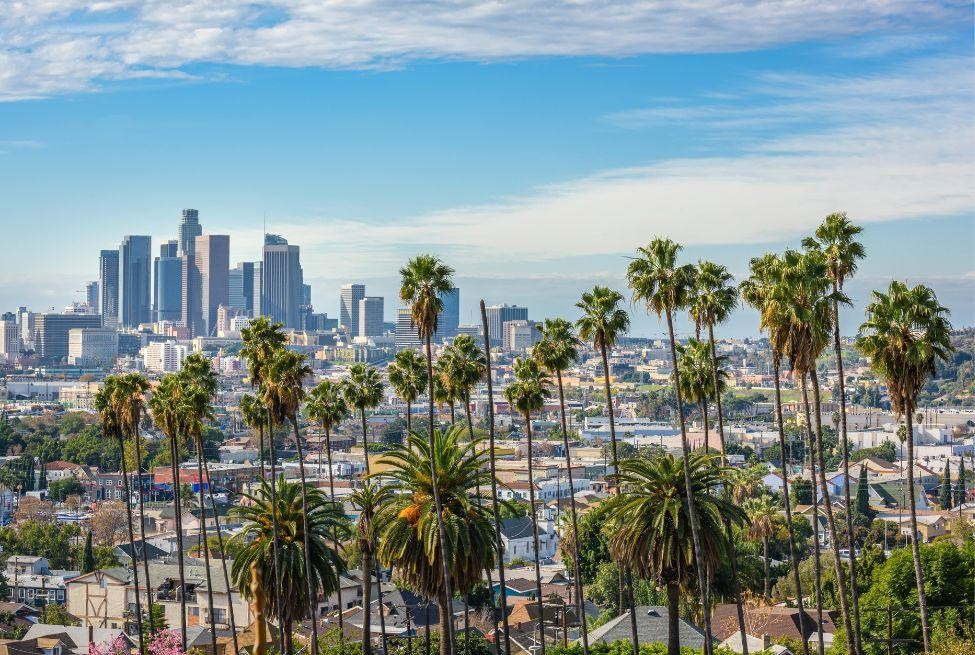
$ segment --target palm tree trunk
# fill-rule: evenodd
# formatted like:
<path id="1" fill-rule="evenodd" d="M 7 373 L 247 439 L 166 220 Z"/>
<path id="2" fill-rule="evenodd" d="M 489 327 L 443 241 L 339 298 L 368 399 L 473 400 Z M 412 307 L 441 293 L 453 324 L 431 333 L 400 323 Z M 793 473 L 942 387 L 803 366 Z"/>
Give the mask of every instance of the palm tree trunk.
<path id="1" fill-rule="evenodd" d="M 140 438 L 138 427 L 136 427 L 134 436 L 136 453 L 137 479 L 140 526 L 140 532 L 142 543 L 142 551 L 141 556 L 145 578 L 145 586 L 147 593 L 147 614 L 149 626 L 149 634 L 153 635 L 155 631 L 154 621 L 152 611 L 153 607 L 152 602 L 152 586 L 149 575 L 147 548 L 145 530 L 146 523 L 145 518 L 144 503 L 142 491 L 142 458 Z M 133 560 L 135 555 L 133 550 Z"/>
<path id="2" fill-rule="evenodd" d="M 213 589 L 211 573 L 209 550 L 207 541 L 206 512 L 203 487 L 204 483 L 203 450 L 202 438 L 197 436 L 196 441 L 199 488 L 198 495 L 199 499 L 200 517 L 202 541 L 201 546 L 203 550 L 206 576 L 208 611 L 212 652 L 217 654 L 216 633 L 214 610 Z M 209 486 L 209 479 L 205 480 Z M 215 506 L 213 510 L 215 515 Z"/>
<path id="3" fill-rule="evenodd" d="M 281 592 L 281 562 L 279 552 L 278 529 L 278 514 L 274 510 L 271 514 L 272 524 L 272 545 L 274 561 L 273 569 L 275 581 L 275 590 L 277 617 L 279 629 L 279 643 L 283 654 L 288 655 L 291 651 L 285 647 L 290 647 L 290 635 L 285 636 L 284 623 L 284 616 Z M 274 442 L 273 420 L 269 411 L 268 420 L 269 466 L 271 477 L 271 484 L 270 484 L 272 507 L 277 507 L 276 474 L 276 456 Z"/>
<path id="4" fill-rule="evenodd" d="M 764 595 L 767 602 L 770 602 L 771 598 L 770 576 L 769 553 L 768 551 L 769 547 L 769 540 L 767 536 L 763 540 L 764 577 Z"/>
<path id="5" fill-rule="evenodd" d="M 680 619 L 679 615 L 680 603 L 680 594 L 678 584 L 671 582 L 666 584 L 667 599 L 668 605 L 668 636 L 667 655 L 680 655 L 680 637 L 679 633 Z"/>
<path id="6" fill-rule="evenodd" d="M 827 483 L 825 469 L 821 415 L 821 402 L 818 375 L 814 366 L 810 372 L 813 396 L 815 427 L 817 435 L 816 443 L 819 468 L 819 479 L 822 486 L 823 500 L 827 516 L 827 523 L 831 541 L 835 572 L 837 579 L 838 593 L 840 609 L 846 634 L 848 652 L 855 653 L 855 638 L 848 605 L 845 572 L 840 554 L 835 519 Z"/>
<path id="7" fill-rule="evenodd" d="M 318 655 L 318 591 L 311 559 L 309 529 L 307 511 L 302 511 L 302 523 L 304 559 L 308 590 L 308 609 L 311 622 L 311 635 L 312 639 L 310 651 L 312 655 Z M 301 482 L 301 492 L 302 506 L 307 508 L 306 481 L 304 458 L 296 416 L 290 416 L 295 439 L 299 465 L 299 471 Z"/>
<path id="8" fill-rule="evenodd" d="M 449 550 L 445 537 L 445 532 L 442 515 L 443 509 L 439 491 L 437 467 L 434 457 L 435 448 L 434 429 L 434 384 L 432 358 L 432 343 L 431 336 L 429 330 L 425 336 L 429 394 L 429 432 L 428 436 L 431 455 L 431 482 L 437 515 L 438 542 L 440 547 L 443 569 L 444 591 L 448 599 L 453 597 L 451 581 Z M 450 623 L 446 622 L 446 634 L 441 634 L 441 649 L 442 655 L 452 655 L 454 646 Z"/>
<path id="9" fill-rule="evenodd" d="M 372 649 L 371 624 L 371 602 L 372 580 L 371 576 L 372 562 L 371 544 L 364 543 L 360 543 L 361 560 L 362 570 L 362 594 L 363 598 L 362 609 L 363 616 L 362 623 L 362 655 L 371 655 Z"/>
<path id="10" fill-rule="evenodd" d="M 260 474 L 262 482 L 266 479 L 265 466 L 265 438 L 264 427 L 263 424 L 259 427 L 259 448 Z"/>
<path id="11" fill-rule="evenodd" d="M 710 454 L 710 432 L 709 428 L 708 405 L 706 398 L 702 398 L 701 402 L 703 418 L 704 434 L 705 438 L 704 449 L 705 454 Z"/>
<path id="12" fill-rule="evenodd" d="M 333 471 L 330 441 L 330 428 L 323 424 L 323 428 L 325 435 L 325 446 L 328 469 L 329 493 L 330 502 L 335 504 L 334 476 Z M 340 645 L 344 642 L 344 606 L 342 600 L 342 593 L 341 574 L 338 578 L 339 583 L 336 590 L 337 600 L 339 608 L 338 616 L 340 636 L 339 634 Z M 337 531 L 333 528 L 332 538 L 334 550 L 339 553 L 339 545 L 337 537 Z"/>
<path id="13" fill-rule="evenodd" d="M 817 617 L 818 655 L 824 655 L 825 648 L 823 630 L 823 607 L 821 577 L 821 564 L 819 542 L 819 508 L 817 484 L 815 446 L 815 438 L 811 422 L 806 376 L 803 372 L 802 377 L 803 408 L 806 421 L 806 427 L 808 442 L 810 470 L 811 474 L 811 488 L 813 515 L 812 523 L 813 531 L 813 550 L 815 581 L 815 590 Z"/>
<path id="14" fill-rule="evenodd" d="M 135 549 L 134 526 L 131 504 L 131 493 L 127 470 L 127 466 L 125 461 L 124 440 L 120 434 L 119 442 L 121 469 L 123 484 L 123 492 L 125 496 L 125 504 L 127 515 L 127 524 L 130 542 L 130 548 L 132 561 L 133 579 L 135 594 L 135 607 L 136 619 L 139 637 L 139 647 L 140 653 L 144 653 L 146 648 L 143 637 L 143 624 L 141 606 L 138 561 Z"/>
<path id="15" fill-rule="evenodd" d="M 180 606 L 180 621 L 182 650 L 186 652 L 187 642 L 187 612 L 185 594 L 184 550 L 182 520 L 182 509 L 181 488 L 179 472 L 179 460 L 177 436 L 175 432 L 170 436 L 170 453 L 173 483 L 174 509 L 178 556 L 178 572 L 180 584 L 178 595 Z"/>
<path id="16" fill-rule="evenodd" d="M 412 415 L 411 417 L 412 412 L 411 410 L 412 404 L 408 399 L 406 402 L 407 410 L 406 414 L 407 430 L 407 437 L 412 431 Z"/>
<path id="17" fill-rule="evenodd" d="M 489 438 L 492 506 L 494 519 L 495 539 L 499 577 L 500 595 L 500 610 L 504 640 L 504 655 L 510 655 L 509 623 L 507 613 L 507 597 L 504 562 L 503 544 L 500 528 L 500 515 L 497 488 L 495 448 L 495 431 L 490 341 L 485 303 L 481 299 L 480 306 L 485 347 L 486 367 L 486 378 L 488 397 Z"/>
<path id="18" fill-rule="evenodd" d="M 847 428 L 845 389 L 845 382 L 840 335 L 838 301 L 834 299 L 833 304 L 833 332 L 834 348 L 837 361 L 837 373 L 839 385 L 840 427 L 840 442 L 844 482 L 844 509 L 847 527 L 847 533 L 850 537 L 849 557 L 850 577 L 850 586 L 853 620 L 855 655 L 862 655 L 862 643 L 857 572 L 857 564 L 853 539 L 853 518 L 851 510 L 851 502 L 849 464 L 849 450 Z M 838 285 L 834 279 L 833 293 L 839 293 Z"/>
<path id="19" fill-rule="evenodd" d="M 747 640 L 743 637 L 747 635 L 737 562 L 737 554 L 734 543 L 730 521 L 725 518 L 724 523 L 726 536 L 729 546 L 729 558 L 733 580 L 733 591 L 735 598 L 736 610 L 740 631 L 743 636 L 742 640 L 742 655 L 749 655 Z M 709 323 L 708 328 L 709 344 L 712 368 L 712 382 L 714 387 L 717 416 L 718 433 L 720 441 L 721 458 L 722 466 L 727 466 L 726 447 L 721 399 L 719 389 L 718 367 L 713 325 Z M 727 499 L 730 495 L 730 488 L 726 484 L 724 492 Z"/>
<path id="20" fill-rule="evenodd" d="M 528 449 L 528 467 L 529 497 L 534 548 L 534 563 L 537 601 L 539 613 L 540 635 L 541 647 L 540 654 L 545 655 L 544 612 L 540 572 L 540 552 L 534 487 L 533 466 L 533 442 L 530 413 L 526 411 L 524 415 L 526 423 L 526 429 Z"/>
<path id="21" fill-rule="evenodd" d="M 577 609 L 580 626 L 583 655 L 588 655 L 589 649 L 584 597 L 583 592 L 581 575 L 580 554 L 576 504 L 574 494 L 572 467 L 567 429 L 563 381 L 560 369 L 556 373 L 559 397 L 561 426 L 562 427 L 563 445 L 566 464 L 570 499 L 570 516 L 573 539 L 573 545 L 574 584 L 576 591 Z"/>
<path id="22" fill-rule="evenodd" d="M 384 655 L 387 655 L 387 640 L 385 626 L 385 618 L 383 610 L 383 593 L 378 558 L 373 558 L 373 565 L 372 570 L 363 569 L 363 574 L 367 576 L 375 575 L 377 588 L 378 607 L 380 623 L 382 648 Z M 365 456 L 366 478 L 371 475 L 369 461 L 367 427 L 365 408 L 360 408 L 363 439 L 363 447 Z M 375 548 L 376 544 L 371 543 L 369 548 Z"/>
<path id="23" fill-rule="evenodd" d="M 214 508 L 214 518 L 217 537 L 220 550 L 224 582 L 227 590 L 228 600 L 228 605 L 227 609 L 234 647 L 234 653 L 240 653 L 237 632 L 232 593 L 233 587 L 231 586 L 229 574 L 227 566 L 228 556 L 224 546 L 220 525 L 219 518 L 215 510 L 216 506 L 212 485 L 208 485 L 208 493 L 211 504 Z M 207 469 L 207 480 L 211 479 L 206 462 L 203 464 Z"/>
<path id="24" fill-rule="evenodd" d="M 906 431 L 908 466 L 908 498 L 912 533 L 911 538 L 911 545 L 917 586 L 924 652 L 929 653 L 931 649 L 927 608 L 923 579 L 918 540 L 916 505 L 914 482 L 914 446 L 913 423 L 913 407 L 909 407 L 906 412 Z"/>
<path id="25" fill-rule="evenodd" d="M 668 309 L 666 313 L 668 328 L 673 371 L 675 396 L 682 439 L 682 445 L 684 457 L 683 465 L 685 481 L 685 490 L 687 495 L 689 516 L 691 524 L 693 552 L 697 571 L 702 600 L 705 634 L 704 655 L 713 655 L 712 632 L 711 634 L 710 596 L 704 570 L 704 564 L 700 555 L 702 554 L 699 525 L 696 506 L 693 495 L 693 485 L 689 459 L 691 454 L 688 440 L 680 389 L 678 382 L 679 373 L 672 316 L 672 312 Z"/>
<path id="26" fill-rule="evenodd" d="M 438 599 L 440 606 L 440 655 L 450 655 L 453 651 L 454 646 L 453 639 L 453 616 L 451 602 L 451 597 L 446 594 L 446 592 L 441 592 Z M 445 635 L 449 635 L 449 641 L 445 641 Z"/>
<path id="27" fill-rule="evenodd" d="M 465 415 L 471 441 L 473 441 L 473 429 L 469 392 L 465 392 Z M 494 614 L 495 606 L 493 590 L 493 581 L 490 567 L 487 572 L 487 580 L 490 593 L 489 597 L 490 607 L 492 611 L 492 621 L 496 629 L 497 625 Z M 465 655 L 467 655 L 469 636 L 468 632 L 469 628 L 466 615 L 466 605 L 469 597 L 469 593 L 465 598 Z M 477 496 L 479 505 L 483 502 L 479 480 L 476 485 L 475 492 Z"/>
<path id="28" fill-rule="evenodd" d="M 803 650 L 803 655 L 809 655 L 808 635 L 805 634 L 805 627 L 808 623 L 802 594 L 795 534 L 792 518 L 791 500 L 789 494 L 788 469 L 786 457 L 786 447 L 779 375 L 780 371 L 780 360 L 778 354 L 773 352 L 773 359 L 776 420 L 778 427 L 781 463 L 780 467 L 783 481 L 783 492 L 788 530 L 789 556 L 796 591 L 797 605 L 799 610 Z"/>
<path id="29" fill-rule="evenodd" d="M 600 350 L 604 372 L 604 385 L 607 402 L 607 411 L 610 425 L 611 437 L 611 447 L 613 459 L 614 475 L 618 473 L 619 465 L 615 427 L 615 422 L 610 381 L 610 374 L 606 344 L 602 341 Z M 632 577 L 628 575 L 628 569 L 624 568 L 620 573 L 620 584 L 621 594 L 620 611 L 623 611 L 624 602 L 622 597 L 625 589 L 627 598 L 632 609 L 630 613 L 631 647 L 633 655 L 639 655 L 639 642 L 632 587 Z M 617 496 L 620 492 L 620 488 L 618 482 L 614 491 Z"/>

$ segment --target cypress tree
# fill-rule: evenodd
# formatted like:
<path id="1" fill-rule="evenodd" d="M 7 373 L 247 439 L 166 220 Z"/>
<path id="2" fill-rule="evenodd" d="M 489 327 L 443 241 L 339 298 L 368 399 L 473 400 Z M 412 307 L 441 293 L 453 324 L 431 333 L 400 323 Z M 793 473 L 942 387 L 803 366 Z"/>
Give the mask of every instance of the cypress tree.
<path id="1" fill-rule="evenodd" d="M 957 475 L 957 479 L 954 491 L 954 502 L 955 506 L 961 506 L 965 501 L 967 482 L 967 472 L 965 468 L 964 456 L 962 456 Z"/>
<path id="2" fill-rule="evenodd" d="M 867 477 L 867 468 L 865 464 L 861 463 L 858 482 L 857 484 L 855 498 L 855 512 L 857 517 L 861 517 L 867 521 L 872 521 L 873 513 L 869 505 L 869 491 Z"/>
<path id="3" fill-rule="evenodd" d="M 92 533 L 90 529 L 87 534 L 84 550 L 81 568 L 82 575 L 83 574 L 89 573 L 95 570 L 96 566 L 93 550 Z"/>
<path id="4" fill-rule="evenodd" d="M 942 510 L 948 510 L 952 508 L 952 501 L 953 497 L 952 492 L 952 488 L 950 478 L 950 460 L 947 459 L 939 493 L 939 503 Z"/>

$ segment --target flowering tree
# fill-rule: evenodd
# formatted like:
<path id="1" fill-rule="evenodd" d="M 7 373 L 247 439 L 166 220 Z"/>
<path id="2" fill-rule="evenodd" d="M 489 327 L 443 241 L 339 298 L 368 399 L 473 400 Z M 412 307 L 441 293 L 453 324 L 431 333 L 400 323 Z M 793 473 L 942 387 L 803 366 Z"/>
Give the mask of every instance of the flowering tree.
<path id="1" fill-rule="evenodd" d="M 148 642 L 148 651 L 149 655 L 186 655 L 186 652 L 182 650 L 181 637 L 180 633 L 175 630 L 163 630 L 156 633 Z"/>
<path id="2" fill-rule="evenodd" d="M 93 643 L 89 643 L 88 655 L 128 655 L 129 651 L 128 645 L 123 636 L 119 635 L 114 641 L 99 644 Z"/>

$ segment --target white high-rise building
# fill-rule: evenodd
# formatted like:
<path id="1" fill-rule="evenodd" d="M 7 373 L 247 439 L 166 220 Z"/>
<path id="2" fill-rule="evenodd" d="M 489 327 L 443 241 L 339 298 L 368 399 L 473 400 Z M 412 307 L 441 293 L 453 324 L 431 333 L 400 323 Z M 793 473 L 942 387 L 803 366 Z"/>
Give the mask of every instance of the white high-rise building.
<path id="1" fill-rule="evenodd" d="M 383 320 L 384 312 L 384 301 L 383 297 L 367 296 L 361 299 L 358 304 L 358 332 L 352 336 L 366 337 L 381 336 L 384 332 L 384 324 Z"/>
<path id="2" fill-rule="evenodd" d="M 527 351 L 539 340 L 540 334 L 536 328 L 534 321 L 524 320 L 514 320 L 503 323 L 502 334 L 503 332 L 503 343 L 502 347 L 504 351 L 521 353 Z"/>
<path id="3" fill-rule="evenodd" d="M 365 285 L 359 284 L 348 284 L 341 287 L 340 308 L 340 312 L 339 321 L 340 327 L 347 329 L 352 336 L 359 336 L 359 303 L 365 296 Z"/>
<path id="4" fill-rule="evenodd" d="M 0 363 L 13 363 L 19 354 L 20 350 L 20 336 L 18 331 L 18 327 L 15 321 L 10 321 L 2 320 L 0 323 Z"/>
<path id="5" fill-rule="evenodd" d="M 182 367 L 184 361 L 188 354 L 188 347 L 172 341 L 152 342 L 142 349 L 143 363 L 146 371 L 159 373 L 178 372 Z"/>

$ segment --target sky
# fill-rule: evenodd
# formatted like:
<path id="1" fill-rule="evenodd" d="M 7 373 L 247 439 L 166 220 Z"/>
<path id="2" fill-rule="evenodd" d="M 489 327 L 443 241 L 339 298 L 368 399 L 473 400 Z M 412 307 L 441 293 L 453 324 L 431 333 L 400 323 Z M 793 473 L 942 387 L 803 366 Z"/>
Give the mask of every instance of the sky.
<path id="1" fill-rule="evenodd" d="M 365 281 L 369 295 L 385 295 L 387 319 L 395 315 L 398 268 L 416 252 L 436 252 L 455 268 L 461 292 L 461 320 L 473 322 L 478 301 L 527 305 L 531 317 L 576 316 L 578 295 L 598 282 L 624 290 L 627 256 L 657 235 L 684 243 L 684 260 L 712 259 L 745 277 L 750 257 L 799 245 L 828 212 L 844 211 L 862 227 L 867 256 L 847 288 L 855 304 L 843 316 L 843 332 L 854 334 L 871 291 L 896 278 L 932 286 L 958 326 L 975 325 L 975 50 L 972 3 L 886 0 L 722 3 L 710 0 L 629 2 L 448 0 L 408 3 L 385 0 L 236 2 L 229 0 L 0 0 L 0 222 L 5 246 L 0 261 L 0 310 L 62 308 L 96 275 L 99 249 L 116 247 L 124 234 L 151 234 L 154 245 L 174 237 L 182 207 L 198 208 L 205 232 L 231 235 L 232 261 L 259 259 L 263 224 L 298 245 L 316 309 L 336 316 L 341 283 Z M 723 329 L 727 336 L 756 336 L 756 315 L 743 309 Z M 634 305 L 633 335 L 660 336 L 665 326 Z"/>

